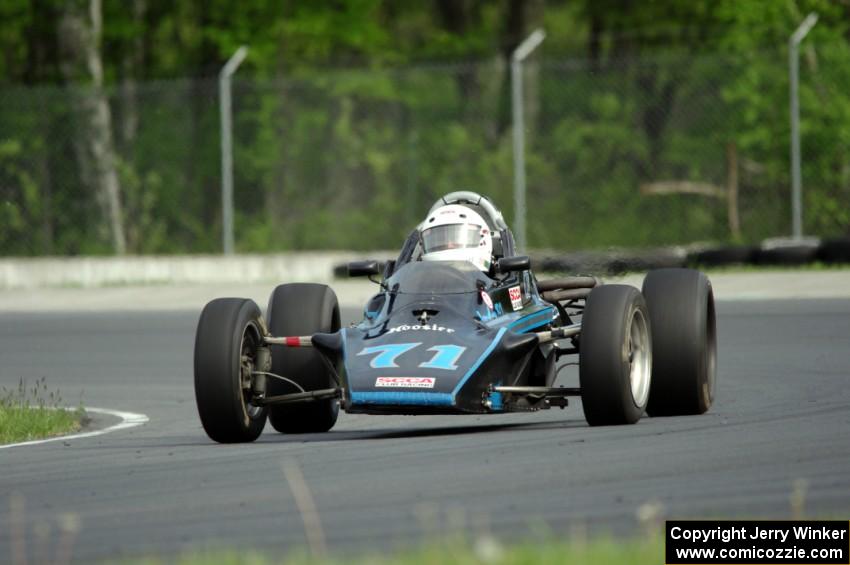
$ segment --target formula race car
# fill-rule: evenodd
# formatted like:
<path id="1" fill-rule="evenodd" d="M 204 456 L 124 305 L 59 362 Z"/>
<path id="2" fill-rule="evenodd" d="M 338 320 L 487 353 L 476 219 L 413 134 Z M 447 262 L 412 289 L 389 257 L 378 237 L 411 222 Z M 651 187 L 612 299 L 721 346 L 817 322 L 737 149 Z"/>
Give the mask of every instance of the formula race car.
<path id="1" fill-rule="evenodd" d="M 530 269 L 530 258 L 516 255 L 513 237 L 501 214 L 488 199 L 472 192 L 453 192 L 436 201 L 423 222 L 408 237 L 397 259 L 382 266 L 375 260 L 348 264 L 349 275 L 374 277 L 381 290 L 367 303 L 361 322 L 342 329 L 336 294 L 326 285 L 305 283 L 281 284 L 271 293 L 265 318 L 254 301 L 225 297 L 206 304 L 198 323 L 194 354 L 195 393 L 201 422 L 209 437 L 218 442 L 251 442 L 261 434 L 267 419 L 279 433 L 324 433 L 334 427 L 340 408 L 352 414 L 476 414 L 530 411 L 566 406 L 571 395 L 580 397 L 586 420 L 592 426 L 636 423 L 645 411 L 651 416 L 701 414 L 708 410 L 714 398 L 716 363 L 716 326 L 712 286 L 704 274 L 690 269 L 662 269 L 648 273 L 641 290 L 625 285 L 601 285 L 598 279 L 585 275 L 538 281 Z M 579 388 L 556 386 L 561 357 L 578 355 Z"/>

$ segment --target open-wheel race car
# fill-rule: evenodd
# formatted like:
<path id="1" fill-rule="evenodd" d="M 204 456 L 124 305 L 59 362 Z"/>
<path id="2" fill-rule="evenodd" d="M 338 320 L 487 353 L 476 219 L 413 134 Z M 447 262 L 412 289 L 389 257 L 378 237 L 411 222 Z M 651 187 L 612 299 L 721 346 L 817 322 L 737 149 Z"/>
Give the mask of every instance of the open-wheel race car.
<path id="1" fill-rule="evenodd" d="M 342 329 L 337 295 L 327 285 L 306 283 L 281 284 L 271 293 L 265 318 L 254 300 L 233 298 L 214 299 L 204 307 L 198 323 L 194 355 L 195 394 L 201 421 L 208 436 L 218 442 L 250 442 L 260 436 L 267 419 L 279 433 L 323 433 L 334 427 L 340 407 L 350 414 L 478 414 L 529 411 L 567 406 L 569 396 L 580 397 L 586 420 L 592 426 L 636 423 L 645 411 L 651 416 L 701 414 L 708 410 L 714 398 L 716 363 L 716 324 L 712 288 L 705 274 L 690 269 L 659 269 L 646 275 L 642 290 L 626 285 L 604 285 L 589 275 L 537 281 L 531 270 L 529 257 L 516 255 L 513 237 L 501 214 L 488 199 L 472 192 L 453 192 L 436 201 L 422 224 L 408 236 L 398 258 L 381 266 L 376 260 L 348 264 L 350 276 L 380 276 L 380 291 L 368 301 L 361 322 Z M 563 357 L 578 355 L 579 387 L 555 386 Z"/>

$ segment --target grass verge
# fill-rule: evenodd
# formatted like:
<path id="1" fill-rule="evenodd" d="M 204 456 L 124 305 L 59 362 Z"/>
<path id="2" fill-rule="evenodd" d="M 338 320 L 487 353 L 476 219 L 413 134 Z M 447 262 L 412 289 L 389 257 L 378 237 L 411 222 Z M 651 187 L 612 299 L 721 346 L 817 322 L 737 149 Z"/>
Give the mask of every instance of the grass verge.
<path id="1" fill-rule="evenodd" d="M 720 266 L 690 265 L 691 268 L 702 270 L 708 274 L 717 273 L 729 274 L 759 272 L 802 272 L 811 271 L 815 272 L 832 271 L 845 271 L 850 270 L 850 264 L 846 263 L 825 263 L 816 261 L 807 264 L 791 265 L 765 265 L 743 264 Z"/>
<path id="2" fill-rule="evenodd" d="M 15 389 L 8 390 L 4 387 L 0 388 L 0 444 L 5 444 L 47 438 L 80 430 L 85 414 L 83 409 L 69 410 L 62 408 L 62 399 L 58 392 L 49 391 L 44 378 L 36 381 L 31 387 L 22 378 Z"/>
<path id="3" fill-rule="evenodd" d="M 482 537 L 473 542 L 431 543 L 416 549 L 389 553 L 367 553 L 359 555 L 338 555 L 330 557 L 317 557 L 302 553 L 291 553 L 285 556 L 273 557 L 263 553 L 228 551 L 216 551 L 192 553 L 170 559 L 154 558 L 116 562 L 125 565 L 357 565 L 543 565 L 571 563 L 586 565 L 606 565 L 625 562 L 630 565 L 657 565 L 663 562 L 663 538 L 659 535 L 642 539 L 622 540 L 603 538 L 586 541 L 545 541 L 512 545 L 504 545 L 493 537 Z"/>

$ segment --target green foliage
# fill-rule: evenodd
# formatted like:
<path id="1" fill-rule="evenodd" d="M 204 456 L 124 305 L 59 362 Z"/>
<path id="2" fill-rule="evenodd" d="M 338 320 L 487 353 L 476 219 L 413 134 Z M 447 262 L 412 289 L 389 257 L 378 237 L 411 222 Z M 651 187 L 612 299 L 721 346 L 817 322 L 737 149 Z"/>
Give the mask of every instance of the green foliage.
<path id="1" fill-rule="evenodd" d="M 14 187 L 14 192 L 6 195 L 4 201 L 0 207 L 0 225 L 4 225 L 5 229 L 0 233 L 5 241 L 0 241 L 0 247 L 13 247 L 18 243 L 26 241 L 24 237 L 29 230 L 30 225 L 38 216 L 41 204 L 38 192 L 38 187 L 31 176 L 21 164 L 22 144 L 17 140 L 7 140 L 0 143 L 0 185 Z"/>
<path id="2" fill-rule="evenodd" d="M 801 97 L 805 230 L 825 237 L 850 230 L 850 7 L 827 0 L 715 0 L 631 2 L 612 0 L 524 3 L 521 14 L 510 13 L 508 2 L 390 2 L 383 0 L 344 0 L 339 2 L 202 0 L 173 3 L 136 0 L 104 3 L 103 57 L 129 252 L 137 253 L 218 252 L 221 236 L 218 69 L 240 44 L 250 45 L 250 54 L 234 80 L 236 238 L 239 251 L 335 248 L 395 248 L 439 194 L 462 188 L 489 194 L 512 220 L 512 163 L 508 72 L 504 55 L 530 28 L 545 27 L 548 40 L 526 66 L 527 159 L 530 244 L 555 249 L 653 245 L 729 239 L 725 201 L 687 194 L 646 196 L 639 187 L 654 181 L 686 181 L 726 186 L 726 146 L 733 143 L 739 155 L 739 192 L 743 242 L 784 234 L 789 230 L 789 155 L 787 38 L 806 13 L 817 10 L 821 19 L 801 48 Z M 46 85 L 59 77 L 55 25 L 62 3 L 13 0 L 0 9 L 5 24 L 0 40 L 0 142 L 0 255 L 109 253 L 112 249 L 104 235 L 104 212 L 77 154 L 72 96 L 86 97 L 88 92 L 73 85 Z"/>

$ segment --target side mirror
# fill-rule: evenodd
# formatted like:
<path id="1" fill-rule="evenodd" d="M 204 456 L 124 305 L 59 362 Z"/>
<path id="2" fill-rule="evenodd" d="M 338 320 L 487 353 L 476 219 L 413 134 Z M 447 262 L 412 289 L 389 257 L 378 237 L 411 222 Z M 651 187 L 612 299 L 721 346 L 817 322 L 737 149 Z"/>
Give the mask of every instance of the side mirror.
<path id="1" fill-rule="evenodd" d="M 527 256 L 514 256 L 510 257 L 505 257 L 498 260 L 497 267 L 498 271 L 502 273 L 524 271 L 530 269 L 530 258 Z"/>
<path id="2" fill-rule="evenodd" d="M 348 269 L 348 275 L 351 277 L 372 276 L 380 274 L 380 266 L 378 261 L 374 260 L 365 260 L 363 261 L 356 261 L 348 263 L 347 267 Z"/>

